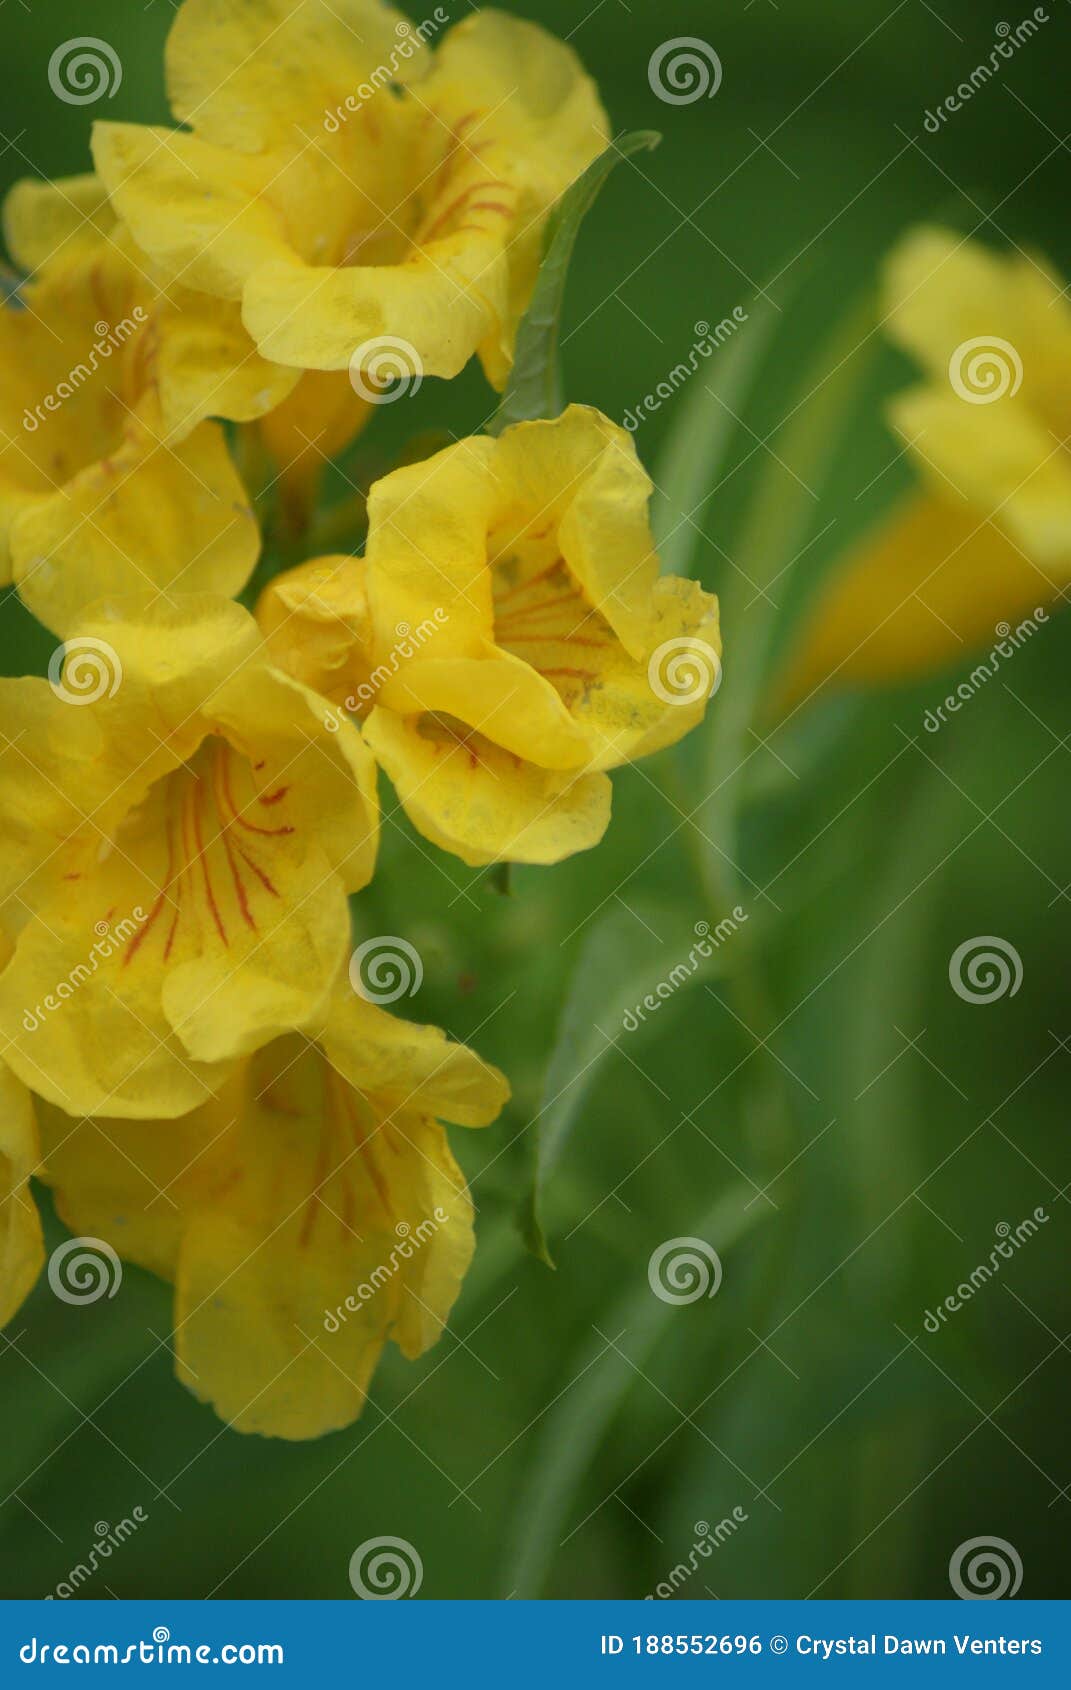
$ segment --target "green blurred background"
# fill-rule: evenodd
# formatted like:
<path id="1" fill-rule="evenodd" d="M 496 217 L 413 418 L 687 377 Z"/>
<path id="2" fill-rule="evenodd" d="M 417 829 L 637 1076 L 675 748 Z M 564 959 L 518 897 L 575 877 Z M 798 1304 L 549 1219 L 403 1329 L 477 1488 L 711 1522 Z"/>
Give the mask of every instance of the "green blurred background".
<path id="1" fill-rule="evenodd" d="M 922 735 L 923 714 L 949 691 L 949 678 L 821 706 L 771 741 L 733 740 L 734 707 L 759 652 L 781 648 L 836 552 L 909 476 L 881 422 L 881 401 L 908 373 L 874 338 L 836 379 L 821 381 L 863 336 L 878 260 L 905 225 L 936 214 L 991 241 L 1041 249 L 1071 276 L 1066 89 L 1071 17 L 1066 0 L 1049 0 L 1050 23 L 935 137 L 922 122 L 1023 11 L 985 0 L 754 0 L 715 7 L 706 0 L 530 0 L 507 6 L 570 38 L 599 82 L 616 128 L 660 128 L 662 148 L 620 168 L 584 229 L 570 284 L 565 347 L 568 393 L 621 418 L 691 349 L 695 325 L 769 299 L 770 340 L 684 565 L 726 595 L 726 680 L 704 727 L 679 751 L 615 777 L 615 817 L 602 849 L 551 871 L 518 871 L 508 900 L 444 855 L 430 862 L 394 816 L 375 885 L 360 901 L 368 932 L 404 933 L 424 956 L 425 984 L 405 1010 L 469 1040 L 510 1073 L 516 1096 L 505 1118 L 483 1135 L 452 1134 L 478 1201 L 479 1254 L 446 1337 L 419 1365 L 388 1356 L 357 1426 L 302 1447 L 237 1436 L 171 1380 L 168 1288 L 130 1267 L 115 1300 L 73 1309 L 38 1285 L 0 1353 L 0 1587 L 5 1595 L 44 1596 L 89 1552 L 97 1525 L 145 1510 L 148 1520 L 83 1595 L 349 1597 L 349 1555 L 366 1538 L 398 1535 L 420 1551 L 424 1597 L 645 1595 L 688 1557 L 700 1522 L 739 1524 L 680 1590 L 684 1596 L 945 1596 L 954 1548 L 977 1535 L 1007 1538 L 1023 1560 L 1023 1596 L 1068 1595 L 1068 1052 L 1067 1047 L 1070 622 L 1057 616 L 939 736 Z M 49 53 L 71 35 L 98 34 L 120 51 L 125 75 L 108 117 L 166 122 L 161 65 L 171 0 L 8 0 L 0 11 L 4 180 L 85 170 L 91 109 L 58 104 L 46 84 Z M 621 1015 L 735 902 L 749 919 L 720 955 L 727 969 L 675 994 L 644 1030 L 623 1032 Z M 389 462 L 408 428 L 480 426 L 489 396 L 475 372 L 385 411 L 371 444 Z M 646 1265 L 657 1244 L 684 1234 L 708 1238 L 724 1263 L 719 1295 L 675 1308 L 651 1295 Z M 999 934 L 1023 957 L 1022 990 L 988 1007 L 966 1004 L 949 988 L 948 957 L 961 940 Z M 704 37 L 725 68 L 716 98 L 670 107 L 648 87 L 648 57 L 668 35 Z M 1015 1225 L 1042 1204 L 1052 1221 L 936 1336 L 922 1319 L 991 1250 L 999 1223 Z M 518 1222 L 532 1178 L 534 1118 L 544 1117 L 562 1136 L 544 1201 L 555 1271 L 526 1251 Z M 52 642 L 9 602 L 2 611 L 3 672 L 42 668 Z M 673 425 L 681 394 L 637 431 L 640 453 L 654 470 Z M 741 589 L 740 568 L 768 581 L 801 553 L 767 600 Z"/>

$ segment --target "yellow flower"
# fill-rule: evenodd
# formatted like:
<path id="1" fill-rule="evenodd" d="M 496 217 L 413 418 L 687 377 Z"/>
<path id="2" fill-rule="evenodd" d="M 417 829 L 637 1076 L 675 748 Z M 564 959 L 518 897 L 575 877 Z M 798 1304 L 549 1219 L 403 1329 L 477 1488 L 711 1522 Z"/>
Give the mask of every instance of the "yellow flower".
<path id="1" fill-rule="evenodd" d="M 592 409 L 572 406 L 558 420 L 518 424 L 497 438 L 475 437 L 389 475 L 371 488 L 366 559 L 319 559 L 271 584 L 258 612 L 275 660 L 365 719 L 365 736 L 414 823 L 427 837 L 476 866 L 500 859 L 549 863 L 599 842 L 609 820 L 610 784 L 605 771 L 673 743 L 700 720 L 718 677 L 720 653 L 716 599 L 682 578 L 661 575 L 645 512 L 651 487 L 629 435 Z"/>
<path id="2" fill-rule="evenodd" d="M 42 1232 L 37 1209 L 27 1185 L 30 1175 L 39 1171 L 40 1158 L 37 1128 L 30 1095 L 0 1057 L 0 1329 L 8 1323 L 34 1285 L 44 1261 Z M 10 941 L 0 930 L 0 968 L 8 961 L 11 949 Z"/>
<path id="3" fill-rule="evenodd" d="M 101 596 L 147 589 L 236 592 L 245 584 L 259 547 L 256 523 L 218 425 L 209 416 L 248 421 L 278 403 L 293 387 L 297 374 L 262 360 L 242 326 L 238 307 L 176 286 L 161 292 L 127 233 L 115 225 L 94 177 L 52 184 L 17 183 L 3 209 L 8 246 L 33 276 L 0 312 L 0 351 L 5 373 L 0 406 L 0 581 L 14 579 L 25 602 L 46 625 L 63 635 L 86 604 Z"/>
<path id="4" fill-rule="evenodd" d="M 63 678 L 0 680 L 0 707 L 7 737 L 0 757 L 0 917 L 16 940 L 14 956 L 0 977 L 0 1051 L 25 1084 L 69 1112 L 175 1116 L 201 1103 L 236 1059 L 322 1010 L 350 932 L 346 894 L 367 884 L 373 871 L 377 830 L 374 764 L 356 729 L 347 722 L 330 732 L 323 701 L 272 666 L 251 616 L 232 602 L 207 596 L 98 606 L 69 641 Z"/>
<path id="5" fill-rule="evenodd" d="M 142 248 L 182 282 L 242 304 L 244 322 L 265 356 L 302 369 L 343 370 L 365 343 L 401 338 L 425 374 L 452 378 L 477 351 L 492 383 L 501 386 L 511 364 L 514 333 L 535 282 L 543 221 L 551 204 L 607 143 L 607 122 L 592 84 L 571 50 L 532 24 L 490 10 L 463 20 L 433 50 L 397 11 L 374 0 L 184 0 L 168 39 L 166 69 L 172 108 L 188 132 L 105 122 L 95 126 L 94 159 L 114 201 Z"/>
<path id="6" fill-rule="evenodd" d="M 927 380 L 895 398 L 890 420 L 909 448 L 923 484 L 843 562 L 819 597 L 785 683 L 783 698 L 797 702 L 828 680 L 858 684 L 891 683 L 953 662 L 994 637 L 994 628 L 1058 597 L 1071 578 L 1071 312 L 1058 282 L 1033 260 L 1018 254 L 1000 256 L 939 228 L 921 228 L 907 237 L 888 263 L 884 306 L 888 331 L 924 369 Z"/>
<path id="7" fill-rule="evenodd" d="M 416 1357 L 438 1339 L 473 1252 L 472 1202 L 436 1115 L 473 1127 L 491 1122 L 509 1094 L 503 1076 L 433 1028 L 406 1023 L 355 997 L 343 977 L 311 1042 L 297 1033 L 278 1039 L 245 1061 L 219 1096 L 177 1122 L 72 1122 L 48 1106 L 41 1112 L 48 1180 L 55 1185 L 58 1213 L 75 1232 L 104 1238 L 120 1255 L 174 1281 L 178 1378 L 238 1430 L 299 1440 L 345 1426 L 358 1416 L 380 1351 L 391 1336 L 407 1357 Z"/>

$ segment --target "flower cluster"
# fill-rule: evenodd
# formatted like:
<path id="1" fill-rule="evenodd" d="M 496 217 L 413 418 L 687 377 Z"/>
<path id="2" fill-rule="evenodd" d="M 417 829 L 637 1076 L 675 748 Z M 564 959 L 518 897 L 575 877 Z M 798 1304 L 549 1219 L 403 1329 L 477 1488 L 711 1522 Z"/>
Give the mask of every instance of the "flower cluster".
<path id="1" fill-rule="evenodd" d="M 238 1430 L 308 1438 L 354 1420 L 386 1339 L 415 1357 L 440 1335 L 473 1251 L 472 1201 L 441 1124 L 488 1125 L 509 1097 L 505 1078 L 465 1047 L 368 1002 L 350 986 L 351 923 L 376 866 L 380 768 L 417 829 L 468 864 L 555 862 L 599 842 L 610 818 L 610 769 L 674 742 L 702 717 L 705 692 L 678 699 L 651 682 L 661 651 L 694 641 L 720 655 L 716 602 L 694 583 L 661 574 L 645 515 L 650 488 L 629 435 L 589 407 L 464 440 L 392 471 L 369 488 L 364 551 L 300 561 L 322 467 L 369 421 L 362 360 L 386 337 L 404 338 L 425 374 L 450 379 L 477 355 L 493 388 L 503 388 L 537 277 L 548 212 L 607 143 L 606 115 L 573 52 L 537 27 L 494 12 L 475 13 L 431 45 L 379 0 L 183 0 L 167 42 L 167 84 L 178 129 L 96 124 L 91 176 L 17 184 L 4 207 L 6 243 L 26 277 L 0 314 L 0 577 L 65 645 L 65 667 L 0 683 L 0 1321 L 9 1320 L 38 1278 L 44 1243 L 29 1179 L 46 1180 L 65 1224 L 174 1283 L 178 1378 Z M 88 693 L 78 667 L 90 652 L 108 671 Z M 122 916 L 122 942 L 87 949 Z M 324 1308 L 352 1312 L 325 1327 Z"/>

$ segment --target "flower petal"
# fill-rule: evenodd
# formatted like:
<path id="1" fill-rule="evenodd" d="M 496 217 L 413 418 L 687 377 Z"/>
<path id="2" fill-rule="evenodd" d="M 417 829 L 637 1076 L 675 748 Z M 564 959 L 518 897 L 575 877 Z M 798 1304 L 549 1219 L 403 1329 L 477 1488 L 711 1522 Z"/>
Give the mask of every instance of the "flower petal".
<path id="1" fill-rule="evenodd" d="M 998 528 L 965 506 L 924 495 L 911 498 L 848 556 L 820 593 L 778 693 L 781 708 L 804 703 L 822 685 L 890 684 L 954 664 L 982 641 L 995 639 L 997 622 L 1012 622 L 1050 598 L 1049 581 Z"/>
<path id="2" fill-rule="evenodd" d="M 993 345 L 995 337 L 1011 346 L 1021 366 L 1020 402 L 1039 413 L 1062 439 L 1071 429 L 1071 309 L 1058 282 L 1047 274 L 1043 261 L 1017 253 L 1003 254 L 937 226 L 925 226 L 910 233 L 896 248 L 886 267 L 884 290 L 885 321 L 890 332 L 947 393 L 951 364 L 965 374 L 966 349 L 975 344 L 979 352 Z M 989 417 L 1004 409 L 1004 400 L 985 408 Z M 1009 361 L 1014 381 L 1013 359 L 998 348 L 998 355 Z"/>
<path id="3" fill-rule="evenodd" d="M 245 279 L 256 267 L 286 257 L 288 249 L 281 216 L 262 196 L 275 168 L 269 159 L 251 158 L 212 146 L 189 134 L 137 125 L 97 122 L 93 134 L 94 161 L 117 210 L 142 249 L 160 265 L 166 279 L 233 300 L 240 300 Z"/>
<path id="4" fill-rule="evenodd" d="M 474 867 L 497 861 L 552 863 L 599 843 L 610 818 L 611 786 L 606 774 L 552 771 L 531 764 L 474 735 L 428 718 L 405 718 L 377 706 L 365 723 L 365 738 L 390 779 L 411 821 L 424 836 Z"/>
<path id="5" fill-rule="evenodd" d="M 3 205 L 3 231 L 5 242 L 16 262 L 28 273 L 34 272 L 55 258 L 93 249 L 101 235 L 112 236 L 117 224 L 104 184 L 92 173 L 50 181 L 34 177 L 20 179 L 10 190 Z"/>
<path id="6" fill-rule="evenodd" d="M 256 522 L 218 424 L 205 422 L 179 443 L 169 447 L 135 424 L 113 457 L 90 464 L 54 495 L 20 511 L 13 521 L 10 535 L 13 577 L 26 604 L 44 624 L 62 636 L 74 626 L 87 605 L 104 596 L 142 592 L 148 587 L 188 594 L 212 589 L 226 596 L 242 590 L 260 551 Z"/>
<path id="7" fill-rule="evenodd" d="M 915 447 L 916 460 L 938 497 L 952 498 L 957 493 L 971 504 L 977 521 L 991 518 L 1046 571 L 1061 581 L 1071 578 L 1071 463 L 1040 417 L 1019 400 L 1007 398 L 990 405 L 970 405 L 953 394 L 920 387 L 898 396 L 889 409 L 898 431 Z"/>
<path id="8" fill-rule="evenodd" d="M 183 0 L 168 38 L 166 64 L 169 99 L 178 122 L 194 125 L 214 144 L 250 154 L 278 147 L 281 131 L 297 148 L 305 144 L 305 133 L 322 123 L 324 113 L 352 94 L 379 65 L 400 58 L 399 70 L 420 55 L 421 41 L 400 12 L 378 0 Z M 399 54 L 400 41 L 410 38 L 405 54 Z"/>
<path id="9" fill-rule="evenodd" d="M 169 438 L 180 438 L 198 423 L 212 416 L 240 422 L 256 421 L 286 402 L 300 379 L 299 373 L 263 359 L 243 326 L 238 304 L 172 285 L 169 295 L 160 302 L 155 313 L 156 371 L 163 429 Z"/>
<path id="10" fill-rule="evenodd" d="M 428 1113 L 460 1125 L 485 1127 L 497 1118 L 511 1094 L 505 1076 L 464 1045 L 449 1040 L 439 1028 L 410 1022 L 358 996 L 344 977 L 336 985 L 320 1040 L 329 1060 L 358 1093 L 375 1096 L 392 1109 Z"/>

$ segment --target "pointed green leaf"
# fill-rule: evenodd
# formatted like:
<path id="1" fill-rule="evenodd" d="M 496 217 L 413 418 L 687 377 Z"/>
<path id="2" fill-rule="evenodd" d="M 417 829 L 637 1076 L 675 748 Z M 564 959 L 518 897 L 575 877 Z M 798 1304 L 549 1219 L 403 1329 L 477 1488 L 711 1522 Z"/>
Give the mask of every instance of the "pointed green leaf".
<path id="1" fill-rule="evenodd" d="M 488 431 L 494 434 L 517 422 L 559 416 L 564 407 L 558 350 L 564 294 L 571 257 L 582 222 L 617 162 L 641 150 L 655 148 L 662 137 L 655 131 L 633 131 L 614 140 L 571 185 L 550 213 L 544 235 L 542 262 L 531 302 L 518 330 L 512 370 L 497 414 Z"/>

